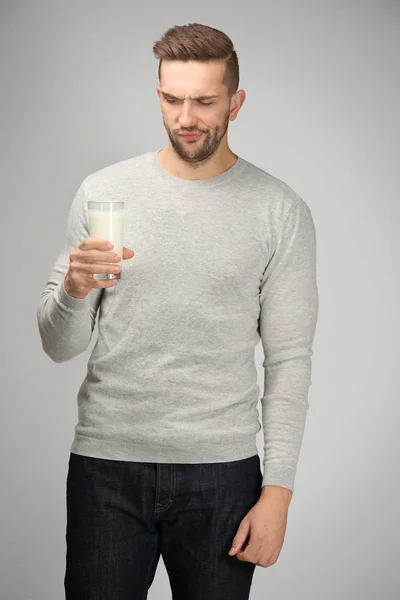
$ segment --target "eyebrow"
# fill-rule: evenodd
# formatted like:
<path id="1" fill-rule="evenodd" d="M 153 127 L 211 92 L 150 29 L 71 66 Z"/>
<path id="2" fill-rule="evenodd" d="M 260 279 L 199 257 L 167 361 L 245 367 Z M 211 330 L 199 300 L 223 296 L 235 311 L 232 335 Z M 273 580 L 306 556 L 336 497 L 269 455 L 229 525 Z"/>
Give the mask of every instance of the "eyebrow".
<path id="1" fill-rule="evenodd" d="M 219 97 L 216 95 L 203 95 L 198 97 L 192 98 L 190 99 L 197 100 L 208 100 L 213 99 Z M 179 98 L 169 93 L 163 92 L 161 92 L 164 98 L 168 98 L 178 100 L 182 100 L 182 98 Z"/>

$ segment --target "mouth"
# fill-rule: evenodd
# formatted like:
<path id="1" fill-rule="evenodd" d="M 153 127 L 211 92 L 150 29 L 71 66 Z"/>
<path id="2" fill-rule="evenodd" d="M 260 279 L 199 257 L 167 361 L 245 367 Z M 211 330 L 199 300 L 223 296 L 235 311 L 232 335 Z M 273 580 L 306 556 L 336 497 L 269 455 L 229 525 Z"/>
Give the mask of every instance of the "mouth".
<path id="1" fill-rule="evenodd" d="M 193 141 L 199 139 L 203 134 L 200 132 L 196 132 L 194 133 L 188 133 L 180 134 L 180 137 L 187 141 Z"/>

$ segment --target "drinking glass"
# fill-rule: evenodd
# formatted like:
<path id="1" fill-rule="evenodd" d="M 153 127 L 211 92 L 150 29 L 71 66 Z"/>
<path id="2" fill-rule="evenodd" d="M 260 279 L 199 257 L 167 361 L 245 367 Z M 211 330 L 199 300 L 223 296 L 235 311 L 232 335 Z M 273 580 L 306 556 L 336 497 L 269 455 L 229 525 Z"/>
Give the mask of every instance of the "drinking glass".
<path id="1" fill-rule="evenodd" d="M 104 201 L 88 201 L 88 224 L 90 236 L 104 239 L 113 243 L 114 247 L 110 251 L 120 254 L 122 263 L 124 239 L 124 202 Z M 121 272 L 117 274 L 107 273 L 93 274 L 93 278 L 102 280 L 113 279 L 121 279 Z M 111 262 L 102 262 L 98 261 L 98 264 L 116 264 Z"/>

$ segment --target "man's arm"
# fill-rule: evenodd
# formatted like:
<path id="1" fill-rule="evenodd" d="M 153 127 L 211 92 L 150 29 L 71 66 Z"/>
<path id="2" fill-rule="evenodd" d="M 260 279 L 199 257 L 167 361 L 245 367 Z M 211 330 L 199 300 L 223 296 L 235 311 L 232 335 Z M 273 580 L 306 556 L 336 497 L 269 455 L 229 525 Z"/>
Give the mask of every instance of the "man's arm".
<path id="1" fill-rule="evenodd" d="M 319 304 L 316 273 L 316 234 L 313 219 L 308 206 L 299 196 L 297 202 L 286 210 L 272 256 L 263 275 L 260 287 L 260 308 L 259 329 L 265 356 L 263 363 L 265 379 L 264 394 L 261 400 L 264 438 L 264 457 L 263 494 L 272 489 L 264 486 L 278 486 L 293 491 L 298 459 L 303 436 L 308 405 L 308 393 L 311 382 L 311 357 Z"/>
<path id="2" fill-rule="evenodd" d="M 43 348 L 46 354 L 56 362 L 66 362 L 84 351 L 89 344 L 95 324 L 97 312 L 105 288 L 93 288 L 85 298 L 76 298 L 69 295 L 66 290 L 64 284 L 65 276 L 69 267 L 69 255 L 75 245 L 89 236 L 87 221 L 87 203 L 83 185 L 81 185 L 74 198 L 71 205 L 68 218 L 65 244 L 55 263 L 45 288 L 41 293 L 37 310 L 38 326 Z"/>

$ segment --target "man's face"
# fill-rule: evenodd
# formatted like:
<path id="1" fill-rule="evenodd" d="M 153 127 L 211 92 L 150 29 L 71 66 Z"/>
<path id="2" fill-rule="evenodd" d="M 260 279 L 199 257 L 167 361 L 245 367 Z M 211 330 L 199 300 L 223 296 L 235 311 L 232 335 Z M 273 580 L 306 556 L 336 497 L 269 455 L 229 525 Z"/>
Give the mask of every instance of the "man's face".
<path id="1" fill-rule="evenodd" d="M 223 61 L 210 61 L 206 62 L 192 61 L 167 61 L 163 60 L 161 68 L 161 84 L 157 86 L 157 91 L 160 98 L 163 122 L 173 148 L 180 158 L 193 165 L 209 158 L 216 152 L 227 131 L 229 120 L 236 118 L 237 110 L 231 110 L 235 105 L 235 94 L 230 100 L 227 87 L 222 81 L 225 67 Z M 183 136 L 192 132 L 192 138 Z M 200 134 L 196 139 L 193 134 Z"/>

